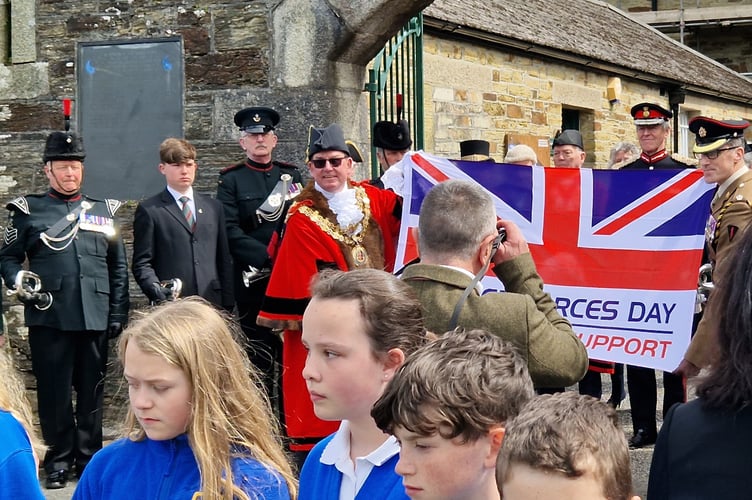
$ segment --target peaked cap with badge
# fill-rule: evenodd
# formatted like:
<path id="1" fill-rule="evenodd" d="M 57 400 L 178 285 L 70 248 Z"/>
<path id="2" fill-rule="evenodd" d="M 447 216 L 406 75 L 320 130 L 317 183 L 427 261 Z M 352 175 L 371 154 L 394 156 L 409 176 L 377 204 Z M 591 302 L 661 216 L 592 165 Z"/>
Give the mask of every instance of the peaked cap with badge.
<path id="1" fill-rule="evenodd" d="M 673 112 L 658 105 L 657 104 L 644 102 L 637 104 L 631 108 L 630 113 L 634 120 L 635 125 L 641 125 L 645 126 L 661 124 L 661 123 L 669 121 L 673 116 Z"/>
<path id="2" fill-rule="evenodd" d="M 339 124 L 335 123 L 323 128 L 309 127 L 309 133 L 307 151 L 306 155 L 309 160 L 317 153 L 323 151 L 339 151 L 344 153 L 348 156 L 352 155 L 344 136 L 343 130 Z"/>
<path id="3" fill-rule="evenodd" d="M 742 163 L 726 181 L 721 183 L 711 203 L 711 213 L 707 223 L 705 232 L 708 257 L 715 270 L 729 258 L 737 246 L 737 238 L 752 222 L 752 172 Z M 744 137 L 744 131 L 750 124 L 745 120 L 733 120 L 721 121 L 699 115 L 690 121 L 689 128 L 696 135 L 696 143 L 693 149 L 694 153 L 706 153 L 720 148 L 730 140 Z M 717 352 L 716 343 L 713 339 L 713 327 L 718 321 L 716 310 L 711 307 L 706 309 L 686 352 L 684 358 L 699 368 L 703 368 L 712 362 Z"/>
<path id="4" fill-rule="evenodd" d="M 695 134 L 695 144 L 693 148 L 693 153 L 705 153 L 720 148 L 727 142 L 732 139 L 739 138 L 743 138 L 745 129 L 751 124 L 745 120 L 732 120 L 722 121 L 702 116 L 698 116 L 689 121 L 689 130 Z"/>
<path id="5" fill-rule="evenodd" d="M 577 130 L 573 129 L 565 129 L 554 138 L 553 142 L 553 146 L 558 146 L 571 145 L 579 148 L 584 151 L 584 146 L 582 137 L 581 133 Z"/>
<path id="6" fill-rule="evenodd" d="M 373 129 L 373 137 L 372 141 L 374 147 L 394 151 L 401 151 L 409 149 L 412 144 L 410 136 L 409 126 L 407 120 L 400 120 L 396 123 L 389 121 L 380 121 L 375 123 Z"/>
<path id="7" fill-rule="evenodd" d="M 271 108 L 265 107 L 248 107 L 237 112 L 234 117 L 234 123 L 238 126 L 240 130 L 249 133 L 265 133 L 274 130 L 280 120 L 280 116 L 278 112 Z"/>
<path id="8" fill-rule="evenodd" d="M 83 139 L 76 134 L 71 132 L 60 132 L 56 131 L 51 133 L 47 138 L 43 155 L 43 162 L 59 160 L 74 160 L 83 161 L 86 155 L 83 144 Z"/>

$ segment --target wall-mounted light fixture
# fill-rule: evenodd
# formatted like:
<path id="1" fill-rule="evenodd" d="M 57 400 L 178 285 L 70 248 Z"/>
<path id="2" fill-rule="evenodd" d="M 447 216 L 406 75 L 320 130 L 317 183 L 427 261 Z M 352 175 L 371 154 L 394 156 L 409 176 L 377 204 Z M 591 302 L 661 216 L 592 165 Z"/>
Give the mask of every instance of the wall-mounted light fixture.
<path id="1" fill-rule="evenodd" d="M 613 105 L 619 101 L 621 96 L 622 88 L 621 81 L 619 77 L 609 77 L 607 84 L 607 98 L 610 104 Z"/>

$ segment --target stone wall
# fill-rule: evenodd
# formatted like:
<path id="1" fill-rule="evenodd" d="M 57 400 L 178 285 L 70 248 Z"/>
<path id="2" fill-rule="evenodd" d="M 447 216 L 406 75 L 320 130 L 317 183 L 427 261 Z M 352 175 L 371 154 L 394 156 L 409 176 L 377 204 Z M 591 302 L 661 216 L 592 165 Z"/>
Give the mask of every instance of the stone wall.
<path id="1" fill-rule="evenodd" d="M 622 91 L 620 101 L 611 105 L 606 94 L 609 74 L 572 68 L 563 64 L 510 53 L 479 44 L 427 34 L 424 41 L 425 150 L 449 157 L 459 157 L 459 142 L 468 139 L 484 139 L 490 141 L 492 156 L 498 161 L 504 158 L 505 135 L 512 133 L 547 137 L 551 139 L 562 126 L 562 108 L 579 109 L 581 121 L 580 125 L 588 154 L 586 167 L 605 167 L 610 149 L 618 141 L 637 142 L 634 125 L 629 112 L 634 103 L 649 101 L 668 107 L 667 97 L 662 95 L 659 87 L 621 78 Z M 703 114 L 718 118 L 752 118 L 752 108 L 689 94 L 682 109 L 691 115 Z M 543 164 L 550 165 L 550 159 L 538 158 Z"/>

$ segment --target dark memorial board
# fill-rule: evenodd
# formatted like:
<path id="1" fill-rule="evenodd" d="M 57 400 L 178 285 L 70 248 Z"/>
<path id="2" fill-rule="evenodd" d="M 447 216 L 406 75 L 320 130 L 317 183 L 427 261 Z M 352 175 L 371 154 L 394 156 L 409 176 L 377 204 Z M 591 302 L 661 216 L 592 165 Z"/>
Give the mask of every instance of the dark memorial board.
<path id="1" fill-rule="evenodd" d="M 158 149 L 160 143 L 167 137 L 183 137 L 183 61 L 181 40 L 177 38 L 133 41 L 121 43 L 79 43 L 77 69 L 78 95 L 77 118 L 87 154 L 85 161 L 84 192 L 94 197 L 124 200 L 139 200 L 156 193 L 165 185 L 164 178 L 158 171 L 159 158 Z"/>

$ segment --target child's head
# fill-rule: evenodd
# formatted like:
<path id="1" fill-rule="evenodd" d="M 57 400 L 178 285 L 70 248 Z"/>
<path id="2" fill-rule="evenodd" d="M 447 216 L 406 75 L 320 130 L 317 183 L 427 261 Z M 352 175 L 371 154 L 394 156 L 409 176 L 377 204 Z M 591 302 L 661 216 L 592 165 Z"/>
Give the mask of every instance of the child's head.
<path id="1" fill-rule="evenodd" d="M 507 425 L 506 434 L 498 459 L 497 470 L 497 483 L 503 500 L 528 500 L 549 498 L 572 499 L 586 498 L 590 499 L 627 500 L 633 494 L 629 452 L 625 436 L 619 425 L 616 413 L 610 406 L 591 397 L 571 392 L 536 397 Z"/>
<path id="2" fill-rule="evenodd" d="M 362 269 L 346 272 L 330 270 L 321 272 L 312 285 L 312 298 L 304 314 L 302 324 L 302 341 L 308 352 L 302 375 L 306 380 L 316 415 L 323 420 L 347 419 L 352 421 L 370 419 L 370 409 L 405 357 L 426 341 L 420 305 L 410 287 L 389 273 L 373 269 Z"/>
<path id="3" fill-rule="evenodd" d="M 533 385 L 524 360 L 509 343 L 485 331 L 475 330 L 465 332 L 457 330 L 446 334 L 412 354 L 394 377 L 371 412 L 379 428 L 395 435 L 401 443 L 400 459 L 395 470 L 401 475 L 408 495 L 419 498 L 473 498 L 496 490 L 494 476 L 496 458 L 504 433 L 504 426 L 534 395 Z"/>
<path id="4" fill-rule="evenodd" d="M 156 440 L 167 440 L 186 433 L 201 470 L 204 497 L 224 497 L 220 492 L 224 483 L 223 477 L 232 481 L 229 465 L 231 450 L 246 450 L 257 459 L 280 472 L 294 491 L 294 479 L 282 448 L 269 404 L 258 387 L 258 377 L 236 339 L 237 335 L 229 321 L 206 301 L 197 296 L 166 303 L 140 318 L 124 331 L 119 341 L 118 352 L 128 386 L 130 405 L 125 427 L 131 439 L 140 440 L 146 437 Z"/>

